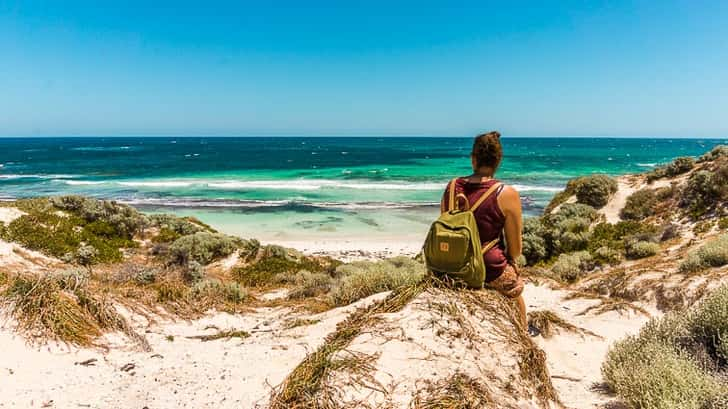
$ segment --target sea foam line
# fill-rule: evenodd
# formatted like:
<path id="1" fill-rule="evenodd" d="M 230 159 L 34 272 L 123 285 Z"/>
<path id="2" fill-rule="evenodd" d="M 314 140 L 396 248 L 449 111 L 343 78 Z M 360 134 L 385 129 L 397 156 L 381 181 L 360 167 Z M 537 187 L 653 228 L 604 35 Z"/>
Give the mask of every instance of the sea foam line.
<path id="1" fill-rule="evenodd" d="M 71 185 L 90 185 L 113 184 L 128 187 L 151 188 L 173 188 L 196 187 L 226 190 L 277 190 L 300 191 L 311 191 L 327 189 L 372 190 L 425 191 L 442 191 L 448 183 L 395 181 L 387 182 L 357 181 L 341 181 L 325 179 L 304 179 L 292 180 L 251 180 L 245 181 L 237 180 L 173 180 L 141 181 L 96 181 L 74 180 L 62 180 L 62 182 Z M 530 192 L 538 191 L 555 193 L 561 191 L 563 187 L 514 184 L 513 187 L 519 191 Z"/>

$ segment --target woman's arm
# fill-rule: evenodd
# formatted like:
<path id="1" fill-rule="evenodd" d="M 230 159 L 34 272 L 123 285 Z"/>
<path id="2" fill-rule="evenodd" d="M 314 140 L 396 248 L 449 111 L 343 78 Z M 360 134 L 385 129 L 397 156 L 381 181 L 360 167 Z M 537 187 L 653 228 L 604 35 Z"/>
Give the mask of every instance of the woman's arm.
<path id="1" fill-rule="evenodd" d="M 520 257 L 522 250 L 522 211 L 520 198 L 518 192 L 513 188 L 509 186 L 505 186 L 498 197 L 498 203 L 501 210 L 505 216 L 505 223 L 504 230 L 507 247 L 507 256 L 510 262 L 514 262 Z"/>

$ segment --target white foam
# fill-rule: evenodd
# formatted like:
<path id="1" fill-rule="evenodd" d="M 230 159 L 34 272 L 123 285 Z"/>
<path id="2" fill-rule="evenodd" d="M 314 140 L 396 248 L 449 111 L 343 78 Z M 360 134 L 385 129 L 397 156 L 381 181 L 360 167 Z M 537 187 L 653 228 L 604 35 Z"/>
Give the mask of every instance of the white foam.
<path id="1" fill-rule="evenodd" d="M 141 181 L 132 181 L 130 182 L 117 182 L 119 185 L 131 187 L 187 187 L 192 186 L 195 182 L 171 181 L 151 181 L 147 182 Z"/>
<path id="2" fill-rule="evenodd" d="M 638 163 L 635 165 L 642 167 L 654 167 L 658 165 L 655 163 Z"/>
<path id="3" fill-rule="evenodd" d="M 73 180 L 63 180 L 62 182 L 68 185 L 97 185 L 106 183 L 107 182 L 101 181 L 93 181 Z"/>
<path id="4" fill-rule="evenodd" d="M 404 182 L 394 183 L 366 182 L 344 181 L 339 181 L 322 179 L 318 180 L 313 179 L 309 180 L 301 179 L 299 180 L 259 181 L 231 181 L 207 183 L 207 186 L 222 189 L 262 189 L 285 190 L 305 190 L 338 189 L 373 190 L 406 190 L 429 191 L 435 191 L 443 189 L 444 184 L 440 183 L 408 183 Z"/>

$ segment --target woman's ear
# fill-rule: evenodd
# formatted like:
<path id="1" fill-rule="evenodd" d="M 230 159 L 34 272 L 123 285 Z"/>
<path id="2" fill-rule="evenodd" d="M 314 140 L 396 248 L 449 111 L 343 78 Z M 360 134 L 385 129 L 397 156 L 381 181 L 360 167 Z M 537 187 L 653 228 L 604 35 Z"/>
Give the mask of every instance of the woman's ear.
<path id="1" fill-rule="evenodd" d="M 477 166 L 476 160 L 474 156 L 474 155 L 471 154 L 471 165 L 474 172 L 476 171 L 478 167 Z"/>

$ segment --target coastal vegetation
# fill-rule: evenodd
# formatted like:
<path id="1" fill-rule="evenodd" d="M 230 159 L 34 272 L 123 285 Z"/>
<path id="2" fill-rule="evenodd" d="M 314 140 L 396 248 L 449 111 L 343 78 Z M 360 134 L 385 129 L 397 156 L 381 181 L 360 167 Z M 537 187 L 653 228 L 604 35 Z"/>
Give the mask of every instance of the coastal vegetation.
<path id="1" fill-rule="evenodd" d="M 650 321 L 639 333 L 615 344 L 610 350 L 601 370 L 608 384 L 626 403 L 635 408 L 712 408 L 721 401 L 725 404 L 728 390 L 725 382 L 721 381 L 728 359 L 728 285 L 716 290 L 697 305 L 685 311 L 676 311 Z"/>
<path id="2" fill-rule="evenodd" d="M 607 175 L 592 175 L 577 178 L 570 180 L 564 190 L 556 194 L 545 210 L 545 213 L 549 213 L 567 201 L 570 197 L 575 196 L 577 203 L 588 205 L 598 209 L 606 205 L 610 197 L 617 191 L 618 187 L 617 181 Z"/>

